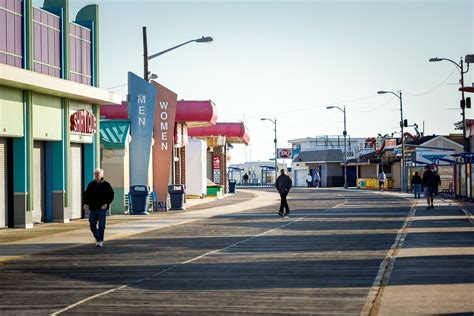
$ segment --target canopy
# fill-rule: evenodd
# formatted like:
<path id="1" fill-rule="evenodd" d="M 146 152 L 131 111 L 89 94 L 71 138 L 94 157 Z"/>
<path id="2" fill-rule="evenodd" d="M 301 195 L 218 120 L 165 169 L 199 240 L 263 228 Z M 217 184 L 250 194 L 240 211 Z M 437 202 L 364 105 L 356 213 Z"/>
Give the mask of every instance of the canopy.
<path id="1" fill-rule="evenodd" d="M 247 128 L 243 122 L 229 122 L 225 123 L 221 122 L 213 126 L 189 128 L 188 131 L 188 136 L 193 137 L 201 137 L 226 136 L 226 143 L 240 143 L 249 144 L 250 138 Z"/>
<path id="2" fill-rule="evenodd" d="M 183 100 L 177 101 L 176 118 L 176 122 L 186 123 L 188 127 L 209 126 L 214 125 L 217 120 L 217 113 L 215 105 L 212 101 L 192 101 Z M 105 105 L 101 106 L 101 117 L 108 119 L 128 119 L 128 102 L 122 102 L 121 105 L 116 106 Z"/>
<path id="3" fill-rule="evenodd" d="M 176 121 L 179 122 L 186 122 L 189 127 L 208 126 L 215 125 L 217 118 L 217 111 L 215 105 L 211 100 L 203 101 L 198 101 L 182 100 L 177 102 Z"/>

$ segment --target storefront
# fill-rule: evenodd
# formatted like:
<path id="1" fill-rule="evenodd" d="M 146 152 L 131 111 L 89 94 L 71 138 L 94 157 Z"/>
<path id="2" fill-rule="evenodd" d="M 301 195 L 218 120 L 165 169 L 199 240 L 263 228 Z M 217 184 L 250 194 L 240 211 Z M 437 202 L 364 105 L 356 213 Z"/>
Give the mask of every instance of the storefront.
<path id="1" fill-rule="evenodd" d="M 153 146 L 151 146 L 151 163 L 148 169 L 149 173 L 150 185 L 157 198 L 157 205 L 161 208 L 166 208 L 168 197 L 168 184 L 187 184 L 186 153 L 186 146 L 188 142 L 188 126 L 206 126 L 215 124 L 217 117 L 215 106 L 212 101 L 177 101 L 177 94 L 157 82 L 151 81 L 151 84 L 155 86 L 157 91 L 155 109 L 155 114 L 153 122 Z M 115 190 L 124 195 L 128 193 L 130 181 L 124 178 L 122 170 L 129 170 L 132 157 L 128 149 L 128 132 L 132 118 L 127 101 L 118 106 L 102 106 L 101 111 L 102 122 L 101 133 L 102 152 L 106 153 L 103 158 L 104 170 L 110 175 L 108 179 Z M 119 198 L 113 205 L 112 213 L 123 213 L 125 203 Z"/>
<path id="2" fill-rule="evenodd" d="M 228 157 L 227 148 L 227 144 L 249 144 L 250 138 L 247 128 L 243 122 L 236 123 L 217 123 L 216 125 L 208 127 L 197 127 L 188 129 L 188 135 L 191 137 L 203 139 L 207 142 L 208 147 L 207 160 L 208 172 L 207 177 L 215 183 L 224 187 L 225 192 L 227 192 L 227 163 Z"/>
<path id="3" fill-rule="evenodd" d="M 12 0 L 0 3 L 0 14 L 7 19 L 0 19 L 0 29 L 6 30 L 7 37 L 0 37 L 0 226 L 31 228 L 34 223 L 55 221 L 63 222 L 82 217 L 82 194 L 85 184 L 92 179 L 93 169 L 99 166 L 97 123 L 100 103 L 118 104 L 122 101 L 119 95 L 97 88 L 98 78 L 97 56 L 98 52 L 97 38 L 98 33 L 97 16 L 98 9 L 96 5 L 87 6 L 81 9 L 76 17 L 77 22 L 69 22 L 68 1 L 56 1 L 46 0 L 42 9 L 32 7 L 32 2 L 27 0 Z M 25 33 L 23 27 L 33 30 Z"/>

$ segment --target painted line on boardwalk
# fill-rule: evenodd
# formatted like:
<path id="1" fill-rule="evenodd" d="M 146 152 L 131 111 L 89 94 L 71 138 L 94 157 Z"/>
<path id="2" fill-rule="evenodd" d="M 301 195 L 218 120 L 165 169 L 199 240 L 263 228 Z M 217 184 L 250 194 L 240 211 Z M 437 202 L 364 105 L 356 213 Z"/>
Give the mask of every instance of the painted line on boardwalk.
<path id="1" fill-rule="evenodd" d="M 246 239 L 240 241 L 220 249 L 214 250 L 193 258 L 171 266 L 165 269 L 151 275 L 132 282 L 97 294 L 86 298 L 70 305 L 49 315 L 54 316 L 61 314 L 78 306 L 82 304 L 105 295 L 118 291 L 153 278 L 163 274 L 183 265 L 196 261 L 210 255 L 220 252 L 225 251 L 238 245 L 252 240 L 272 232 L 283 228 L 293 224 L 302 220 L 308 216 L 304 216 L 289 222 L 280 226 L 269 230 Z M 348 199 L 342 196 L 345 200 L 345 201 L 327 209 L 322 212 L 326 212 L 332 209 L 345 204 L 348 202 Z"/>
<path id="2" fill-rule="evenodd" d="M 410 227 L 412 220 L 416 213 L 417 202 L 415 201 L 412 205 L 403 225 L 397 235 L 393 244 L 379 267 L 379 270 L 370 290 L 363 308 L 360 315 L 378 315 L 377 310 L 383 295 L 383 291 L 389 279 L 395 263 L 397 254 L 402 247 L 408 232 L 408 228 Z"/>

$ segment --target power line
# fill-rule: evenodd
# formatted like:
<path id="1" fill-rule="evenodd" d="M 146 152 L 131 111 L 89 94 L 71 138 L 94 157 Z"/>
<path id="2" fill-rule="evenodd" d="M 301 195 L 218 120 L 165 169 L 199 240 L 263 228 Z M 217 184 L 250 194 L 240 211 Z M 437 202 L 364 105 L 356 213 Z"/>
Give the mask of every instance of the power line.
<path id="1" fill-rule="evenodd" d="M 453 74 L 453 73 L 457 71 L 457 69 L 454 69 L 443 81 L 433 88 L 425 92 L 421 93 L 409 93 L 404 91 L 404 94 L 412 96 L 422 96 L 430 93 L 434 91 L 443 85 Z"/>
<path id="2" fill-rule="evenodd" d="M 129 85 L 127 84 L 129 83 L 124 83 L 126 84 L 123 84 L 107 88 L 103 89 L 105 90 L 109 90 L 125 86 Z"/>
<path id="3" fill-rule="evenodd" d="M 319 105 L 314 106 L 302 107 L 290 110 L 277 112 L 267 112 L 262 114 L 250 115 L 246 116 L 246 118 L 253 118 L 267 116 L 271 116 L 285 114 L 297 112 L 310 110 L 320 108 L 324 108 L 328 106 L 331 106 L 344 104 L 351 103 L 368 99 L 378 96 L 375 94 L 373 95 L 367 96 L 354 99 L 350 99 L 337 102 L 335 102 Z"/>

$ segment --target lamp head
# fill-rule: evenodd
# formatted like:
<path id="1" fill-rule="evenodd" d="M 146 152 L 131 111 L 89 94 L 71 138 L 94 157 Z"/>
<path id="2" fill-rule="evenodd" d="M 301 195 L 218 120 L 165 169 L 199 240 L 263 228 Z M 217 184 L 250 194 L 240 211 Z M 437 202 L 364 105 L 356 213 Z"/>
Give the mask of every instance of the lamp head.
<path id="1" fill-rule="evenodd" d="M 329 109 L 333 109 L 335 107 L 333 106 L 328 106 L 325 108 Z"/>
<path id="2" fill-rule="evenodd" d="M 429 62 L 437 62 L 442 61 L 442 59 L 437 57 L 433 57 L 435 58 L 431 58 L 430 57 Z"/>
<path id="3" fill-rule="evenodd" d="M 196 42 L 201 43 L 208 42 L 212 42 L 213 40 L 213 38 L 211 37 L 206 37 L 202 36 L 202 37 L 196 40 Z"/>
<path id="4" fill-rule="evenodd" d="M 465 56 L 465 61 L 467 64 L 474 63 L 474 54 L 469 54 Z"/>
<path id="5" fill-rule="evenodd" d="M 387 92 L 388 91 L 381 90 L 376 93 L 378 94 L 386 94 Z"/>

